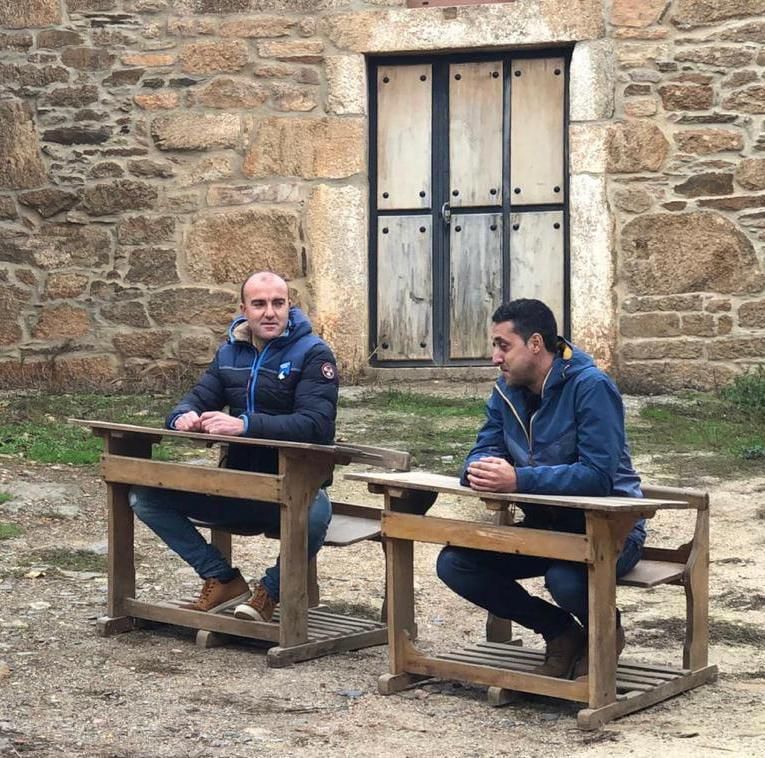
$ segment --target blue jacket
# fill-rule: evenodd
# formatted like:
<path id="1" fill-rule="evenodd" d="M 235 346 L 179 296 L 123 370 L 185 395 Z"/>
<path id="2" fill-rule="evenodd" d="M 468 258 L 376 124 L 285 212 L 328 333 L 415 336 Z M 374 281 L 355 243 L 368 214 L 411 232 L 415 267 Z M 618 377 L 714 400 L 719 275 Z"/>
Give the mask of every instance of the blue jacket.
<path id="1" fill-rule="evenodd" d="M 625 431 L 623 403 L 619 392 L 610 377 L 596 367 L 591 357 L 561 340 L 559 350 L 543 385 L 538 407 L 535 411 L 536 399 L 526 387 L 512 387 L 500 376 L 487 405 L 487 418 L 466 460 L 461 482 L 467 486 L 466 469 L 469 462 L 488 456 L 503 457 L 515 466 L 519 493 L 642 497 L 639 477 L 633 469 Z M 531 526 L 545 527 L 563 531 L 584 532 L 584 517 L 581 511 L 552 507 L 524 505 L 525 523 Z M 642 544 L 645 538 L 644 520 L 639 520 L 630 536 Z"/>
<path id="2" fill-rule="evenodd" d="M 285 334 L 270 340 L 260 352 L 252 343 L 246 319 L 240 316 L 230 325 L 227 341 L 219 347 L 213 360 L 197 383 L 181 400 L 166 418 L 166 427 L 172 428 L 177 417 L 190 410 L 198 412 L 220 410 L 227 406 L 230 414 L 242 418 L 245 424 L 244 436 L 259 438 L 331 445 L 334 439 L 338 389 L 338 374 L 334 355 L 328 345 L 313 333 L 310 321 L 301 310 L 292 306 Z M 278 467 L 278 456 L 275 449 L 231 444 L 226 465 L 231 468 L 276 474 Z"/>

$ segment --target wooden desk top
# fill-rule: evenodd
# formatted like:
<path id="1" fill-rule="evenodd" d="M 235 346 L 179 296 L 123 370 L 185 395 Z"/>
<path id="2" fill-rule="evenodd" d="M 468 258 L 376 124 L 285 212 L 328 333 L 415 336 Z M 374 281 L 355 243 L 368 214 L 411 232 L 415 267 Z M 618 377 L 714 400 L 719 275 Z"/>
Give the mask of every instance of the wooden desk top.
<path id="1" fill-rule="evenodd" d="M 339 459 L 345 459 L 337 462 L 355 462 L 366 463 L 386 468 L 408 471 L 410 466 L 410 454 L 406 452 L 355 444 L 340 444 L 324 445 L 287 441 L 181 431 L 162 428 L 80 419 L 67 419 L 71 423 L 90 428 L 96 434 L 103 436 L 110 434 L 120 436 L 125 435 L 184 438 L 203 443 L 217 442 L 218 443 L 269 447 L 283 449 L 294 449 L 308 452 L 318 452 L 327 453 Z"/>
<path id="2" fill-rule="evenodd" d="M 664 509 L 687 509 L 692 507 L 688 502 L 677 500 L 644 498 L 547 495 L 516 493 L 503 493 L 481 492 L 460 485 L 458 478 L 419 471 L 403 473 L 386 473 L 366 472 L 345 474 L 345 479 L 365 482 L 383 487 L 427 491 L 451 494 L 500 502 L 508 502 L 558 506 L 586 510 L 610 512 L 640 512 Z"/>

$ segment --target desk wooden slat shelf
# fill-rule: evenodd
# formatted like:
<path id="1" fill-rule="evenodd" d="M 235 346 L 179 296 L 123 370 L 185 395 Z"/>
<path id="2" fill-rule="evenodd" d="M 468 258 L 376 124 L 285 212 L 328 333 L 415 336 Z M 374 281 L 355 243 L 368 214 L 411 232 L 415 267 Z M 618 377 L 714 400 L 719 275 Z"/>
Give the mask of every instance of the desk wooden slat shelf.
<path id="1" fill-rule="evenodd" d="M 562 698 L 587 704 L 577 715 L 580 728 L 589 729 L 715 679 L 718 668 L 707 663 L 708 534 L 708 499 L 702 493 L 688 492 L 658 488 L 648 490 L 654 497 L 636 498 L 556 496 L 525 494 L 481 493 L 460 485 L 455 478 L 419 472 L 346 474 L 347 479 L 367 482 L 369 490 L 385 496 L 382 530 L 388 557 L 387 595 L 390 672 L 380 677 L 379 688 L 384 695 L 399 691 L 426 677 L 451 678 L 489 686 L 489 699 L 494 705 L 507 701 L 509 691 L 514 690 Z M 582 562 L 588 569 L 588 675 L 572 681 L 542 676 L 532 670 L 543 662 L 543 651 L 522 648 L 508 638 L 487 640 L 455 651 L 433 655 L 425 654 L 414 645 L 413 544 L 417 541 Z M 696 509 L 697 519 L 693 542 L 676 550 L 655 550 L 653 555 L 665 564 L 633 575 L 636 587 L 649 580 L 678 582 L 678 569 L 688 597 L 688 629 L 681 668 L 616 660 L 615 565 L 624 540 L 637 518 L 650 518 L 663 509 Z M 445 493 L 480 499 L 501 517 L 496 525 L 406 513 L 406 501 L 412 492 Z M 575 534 L 511 526 L 505 517 L 512 502 L 572 508 L 585 511 L 586 534 Z"/>
<path id="2" fill-rule="evenodd" d="M 146 620 L 199 629 L 198 642 L 207 648 L 232 637 L 245 637 L 276 643 L 267 653 L 268 665 L 281 666 L 327 654 L 381 644 L 388 639 L 384 623 L 348 617 L 318 608 L 309 608 L 309 579 L 311 572 L 307 555 L 307 511 L 317 489 L 332 476 L 334 466 L 356 462 L 408 470 L 410 454 L 392 450 L 344 444 L 324 445 L 212 435 L 104 422 L 72 419 L 105 440 L 101 469 L 107 488 L 108 528 L 108 616 L 99 619 L 99 632 L 105 636 L 134 629 Z M 281 507 L 280 540 L 280 603 L 271 623 L 241 620 L 233 617 L 233 605 L 211 614 L 178 607 L 189 599 L 150 603 L 136 598 L 133 513 L 127 500 L 131 484 L 278 503 Z M 186 439 L 200 445 L 215 443 L 277 448 L 279 461 L 277 474 L 254 473 L 229 469 L 152 460 L 152 446 L 165 437 Z M 374 535 L 373 509 L 341 503 L 347 523 L 336 544 L 349 544 L 355 539 L 367 538 L 366 531 Z M 212 526 L 212 539 L 224 555 L 230 557 L 231 533 Z"/>

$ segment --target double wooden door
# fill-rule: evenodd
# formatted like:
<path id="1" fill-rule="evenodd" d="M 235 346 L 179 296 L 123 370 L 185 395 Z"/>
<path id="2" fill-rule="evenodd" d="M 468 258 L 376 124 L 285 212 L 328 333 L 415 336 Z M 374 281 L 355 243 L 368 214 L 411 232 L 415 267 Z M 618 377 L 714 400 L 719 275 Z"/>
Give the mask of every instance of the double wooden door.
<path id="1" fill-rule="evenodd" d="M 504 300 L 530 296 L 544 300 L 555 311 L 561 334 L 567 330 L 565 117 L 566 113 L 566 55 L 531 56 L 508 55 L 380 61 L 370 65 L 371 135 L 371 253 L 372 351 L 374 363 L 439 365 L 481 363 L 490 355 L 489 326 L 492 312 Z"/>

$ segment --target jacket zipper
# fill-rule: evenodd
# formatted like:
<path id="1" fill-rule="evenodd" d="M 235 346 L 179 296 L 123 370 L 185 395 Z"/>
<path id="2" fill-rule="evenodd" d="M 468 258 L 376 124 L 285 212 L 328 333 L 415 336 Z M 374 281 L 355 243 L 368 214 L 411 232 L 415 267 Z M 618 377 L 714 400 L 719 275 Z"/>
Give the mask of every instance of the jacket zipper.
<path id="1" fill-rule="evenodd" d="M 247 390 L 247 413 L 255 413 L 255 390 L 257 381 L 257 377 L 261 364 L 270 346 L 270 342 L 262 349 L 252 367 Z"/>

